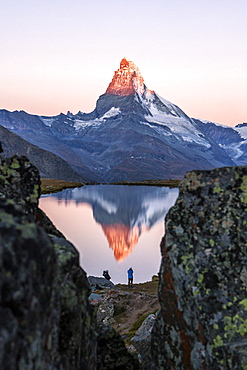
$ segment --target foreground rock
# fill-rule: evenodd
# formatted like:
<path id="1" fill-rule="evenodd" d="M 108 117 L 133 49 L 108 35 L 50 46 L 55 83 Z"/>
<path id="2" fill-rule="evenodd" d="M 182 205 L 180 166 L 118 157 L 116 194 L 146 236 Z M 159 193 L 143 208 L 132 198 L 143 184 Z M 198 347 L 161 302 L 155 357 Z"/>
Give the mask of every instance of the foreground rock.
<path id="1" fill-rule="evenodd" d="M 54 226 L 44 213 L 38 209 L 38 201 L 40 194 L 40 180 L 38 170 L 24 157 L 15 156 L 9 159 L 0 158 L 0 293 L 0 369 L 7 369 L 87 370 L 102 369 L 138 369 L 138 361 L 128 352 L 120 335 L 112 328 L 107 325 L 97 327 L 95 307 L 89 303 L 88 297 L 91 291 L 86 274 L 79 265 L 79 255 L 77 251 Z M 109 290 L 114 285 L 103 278 L 98 278 L 105 280 Z"/>
<path id="2" fill-rule="evenodd" d="M 111 326 L 102 324 L 99 328 L 98 343 L 97 369 L 100 370 L 120 369 L 125 370 L 138 370 L 140 367 L 138 360 L 133 357 L 127 350 L 125 346 L 124 342 L 121 338 L 120 334 Z"/>
<path id="3" fill-rule="evenodd" d="M 46 216 L 37 212 L 38 200 L 40 193 L 40 182 L 38 170 L 24 157 L 15 157 L 8 159 L 0 159 L 0 269 L 1 273 L 0 286 L 1 295 L 0 300 L 0 369 L 96 369 L 96 332 L 93 308 L 88 304 L 89 287 L 85 272 L 79 267 L 79 255 L 75 249 L 55 228 L 49 220 L 43 224 L 48 230 L 49 236 L 41 225 Z"/>
<path id="4" fill-rule="evenodd" d="M 162 261 L 160 273 L 161 283 L 159 291 L 161 311 L 157 318 L 152 336 L 152 359 L 149 368 L 156 369 L 247 369 L 247 300 L 246 296 L 247 280 L 247 254 L 246 250 L 247 230 L 247 166 L 241 167 L 222 168 L 210 171 L 196 171 L 188 173 L 180 186 L 180 194 L 175 205 L 170 211 L 166 219 L 166 237 L 162 242 Z"/>
<path id="5" fill-rule="evenodd" d="M 156 315 L 152 314 L 150 314 L 144 321 L 140 327 L 136 332 L 134 337 L 132 338 L 131 339 L 131 343 L 132 345 L 135 349 L 138 354 L 138 357 L 141 363 L 145 363 L 150 347 L 151 337 L 151 333 L 156 319 Z"/>

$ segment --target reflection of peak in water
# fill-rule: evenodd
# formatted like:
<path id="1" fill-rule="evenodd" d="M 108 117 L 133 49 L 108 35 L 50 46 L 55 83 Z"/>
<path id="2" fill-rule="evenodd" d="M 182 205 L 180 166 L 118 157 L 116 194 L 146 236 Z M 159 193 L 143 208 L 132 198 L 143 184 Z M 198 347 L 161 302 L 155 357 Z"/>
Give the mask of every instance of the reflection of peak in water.
<path id="1" fill-rule="evenodd" d="M 131 227 L 121 224 L 113 224 L 109 225 L 102 225 L 102 228 L 107 238 L 110 247 L 113 249 L 115 258 L 118 262 L 122 262 L 132 251 L 138 241 L 140 233 L 140 230 L 138 226 Z"/>
<path id="2" fill-rule="evenodd" d="M 76 204 L 85 203 L 91 205 L 93 212 L 94 219 L 102 225 L 111 224 L 123 224 L 131 227 L 144 225 L 150 228 L 157 222 L 163 219 L 171 206 L 173 206 L 178 195 L 178 189 L 171 189 L 164 187 L 159 187 L 111 185 L 95 185 L 72 189 L 68 189 L 59 193 L 48 195 L 56 198 L 60 201 L 64 200 L 66 204 L 73 200 Z"/>
<path id="3" fill-rule="evenodd" d="M 93 185 L 71 190 L 67 190 L 51 195 L 59 200 L 63 200 L 67 203 L 72 200 L 77 204 L 84 203 L 91 205 L 95 221 L 100 224 L 107 238 L 110 247 L 113 249 L 115 258 L 120 262 L 130 254 L 137 243 L 140 235 L 146 229 L 150 229 L 158 222 L 164 220 L 166 214 L 175 201 L 178 195 L 178 189 L 171 189 L 162 187 L 101 185 Z"/>

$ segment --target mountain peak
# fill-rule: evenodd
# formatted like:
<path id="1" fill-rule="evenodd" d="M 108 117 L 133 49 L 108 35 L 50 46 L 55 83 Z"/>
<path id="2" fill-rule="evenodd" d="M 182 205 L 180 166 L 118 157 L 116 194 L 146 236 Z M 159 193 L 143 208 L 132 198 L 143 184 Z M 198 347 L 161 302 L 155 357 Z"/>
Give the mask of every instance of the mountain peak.
<path id="1" fill-rule="evenodd" d="M 139 71 L 138 67 L 129 59 L 129 58 L 125 57 L 121 60 L 120 65 L 120 69 L 124 68 L 128 68 L 134 71 Z"/>
<path id="2" fill-rule="evenodd" d="M 137 66 L 128 58 L 124 57 L 120 63 L 120 67 L 114 74 L 113 78 L 106 91 L 106 94 L 110 94 L 122 96 L 132 95 L 137 92 L 141 94 L 147 91 L 153 94 L 153 92 L 147 89 L 144 83 L 144 80 Z"/>

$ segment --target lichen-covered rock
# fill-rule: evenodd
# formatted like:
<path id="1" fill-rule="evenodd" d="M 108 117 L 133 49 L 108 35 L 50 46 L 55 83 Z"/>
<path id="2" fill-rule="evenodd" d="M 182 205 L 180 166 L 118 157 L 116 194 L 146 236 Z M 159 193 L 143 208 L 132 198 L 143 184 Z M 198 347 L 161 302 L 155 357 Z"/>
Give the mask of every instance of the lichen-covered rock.
<path id="1" fill-rule="evenodd" d="M 97 314 L 97 321 L 99 324 L 104 323 L 105 325 L 109 325 L 113 323 L 115 321 L 113 317 L 114 315 L 114 305 L 113 300 L 112 298 L 108 299 L 106 296 L 98 305 Z"/>
<path id="2" fill-rule="evenodd" d="M 139 358 L 142 363 L 144 363 L 146 359 L 147 355 L 149 355 L 149 351 L 151 339 L 151 333 L 156 317 L 156 315 L 152 314 L 150 314 L 144 321 L 140 327 L 136 332 L 134 337 L 131 338 L 131 343 L 139 354 Z"/>
<path id="3" fill-rule="evenodd" d="M 36 214 L 40 192 L 40 180 L 39 173 L 36 167 L 31 164 L 26 157 L 22 156 L 23 157 L 14 156 L 10 158 L 5 159 L 0 156 L 0 198 L 6 199 L 10 199 L 14 200 L 18 204 L 22 205 L 28 221 L 34 221 Z"/>
<path id="4" fill-rule="evenodd" d="M 160 272 L 161 283 L 159 287 L 159 294 L 161 306 L 161 311 L 156 321 L 152 336 L 152 360 L 154 369 L 227 369 L 247 369 L 247 248 L 247 166 L 216 169 L 211 171 L 194 171 L 187 174 L 180 187 L 180 194 L 175 205 L 170 211 L 166 219 L 166 236 L 161 245 L 162 251 L 162 260 Z"/>
<path id="5" fill-rule="evenodd" d="M 89 293 L 89 286 L 86 274 L 79 265 L 79 254 L 72 244 L 63 238 L 52 237 L 57 258 L 58 270 L 57 279 L 61 309 L 59 327 L 60 327 L 59 342 L 59 352 L 64 369 L 93 369 L 96 364 L 96 317 L 93 308 L 89 303 L 88 299 Z"/>
<path id="6" fill-rule="evenodd" d="M 33 223 L 26 223 L 26 216 L 21 206 L 17 205 L 11 200 L 0 200 L 0 319 L 0 369 L 31 369 L 35 368 L 46 369 L 58 368 L 60 361 L 58 350 L 59 342 L 59 318 L 60 310 L 59 293 L 57 289 L 57 278 L 56 255 L 51 241 L 44 231 Z"/>
<path id="7" fill-rule="evenodd" d="M 91 370 L 96 368 L 96 320 L 93 308 L 88 301 L 90 290 L 86 275 L 79 265 L 79 255 L 75 248 L 66 240 L 45 215 L 38 211 L 38 201 L 40 193 L 40 180 L 38 170 L 24 157 L 15 157 L 8 159 L 0 159 L 0 339 L 0 369 L 57 369 L 61 370 L 74 369 Z"/>

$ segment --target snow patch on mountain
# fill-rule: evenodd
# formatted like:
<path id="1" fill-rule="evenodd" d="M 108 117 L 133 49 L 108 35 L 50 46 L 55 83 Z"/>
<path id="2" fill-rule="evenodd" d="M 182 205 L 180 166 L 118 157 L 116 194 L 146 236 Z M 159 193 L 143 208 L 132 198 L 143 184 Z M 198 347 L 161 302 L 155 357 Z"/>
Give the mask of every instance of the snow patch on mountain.
<path id="1" fill-rule="evenodd" d="M 160 124 L 159 122 L 158 125 L 160 126 L 153 125 L 145 121 L 140 121 L 141 124 L 148 126 L 154 130 L 158 133 L 163 135 L 166 136 L 172 136 L 172 133 L 169 131 L 164 131 L 164 130 Z"/>
<path id="2" fill-rule="evenodd" d="M 247 126 L 242 126 L 244 127 L 233 127 L 233 129 L 239 133 L 240 137 L 246 140 L 247 140 Z"/>
<path id="3" fill-rule="evenodd" d="M 113 117 L 120 114 L 121 112 L 120 108 L 118 107 L 113 107 L 100 118 L 101 120 Z"/>
<path id="4" fill-rule="evenodd" d="M 242 156 L 245 152 L 242 148 L 246 147 L 247 143 L 247 127 L 245 126 L 241 126 L 243 127 L 233 127 L 232 129 L 237 132 L 242 140 L 241 141 L 236 143 L 232 143 L 232 144 L 227 146 L 224 148 L 232 158 L 234 160 L 236 160 Z"/>
<path id="5" fill-rule="evenodd" d="M 87 121 L 79 119 L 75 119 L 74 123 L 74 127 L 76 131 L 77 131 L 84 128 L 92 126 L 92 127 L 96 127 L 98 126 L 107 119 L 111 118 L 120 114 L 121 113 L 120 108 L 112 107 L 110 110 L 105 113 L 102 117 Z"/>
<path id="6" fill-rule="evenodd" d="M 242 151 L 241 149 L 241 145 L 242 147 L 243 142 L 238 142 L 240 143 L 235 143 L 228 145 L 223 145 L 219 144 L 219 146 L 223 148 L 228 154 L 232 159 L 234 161 L 241 157 L 244 153 L 243 149 Z"/>
<path id="7" fill-rule="evenodd" d="M 99 126 L 102 122 L 102 120 L 98 119 L 93 120 L 89 121 L 79 120 L 81 119 L 76 119 L 74 122 L 74 127 L 76 131 L 77 131 L 83 128 L 91 126 L 95 127 Z"/>
<path id="8" fill-rule="evenodd" d="M 157 93 L 156 95 L 163 104 L 168 108 L 169 108 L 170 111 L 172 115 L 179 116 L 178 112 L 177 111 L 177 107 L 173 104 L 160 96 Z"/>
<path id="9" fill-rule="evenodd" d="M 195 128 L 191 121 L 179 116 L 174 116 L 161 111 L 155 105 L 151 103 L 149 109 L 152 115 L 152 116 L 146 114 L 145 118 L 148 122 L 157 124 L 167 126 L 174 135 L 178 137 L 184 141 L 193 143 L 193 142 L 206 147 L 209 148 L 211 147 L 211 144 L 205 139 L 203 134 Z"/>
<path id="10" fill-rule="evenodd" d="M 44 124 L 48 127 L 51 127 L 53 122 L 55 121 L 54 117 L 50 117 L 50 118 L 39 116 L 41 117 L 39 117 Z"/>

